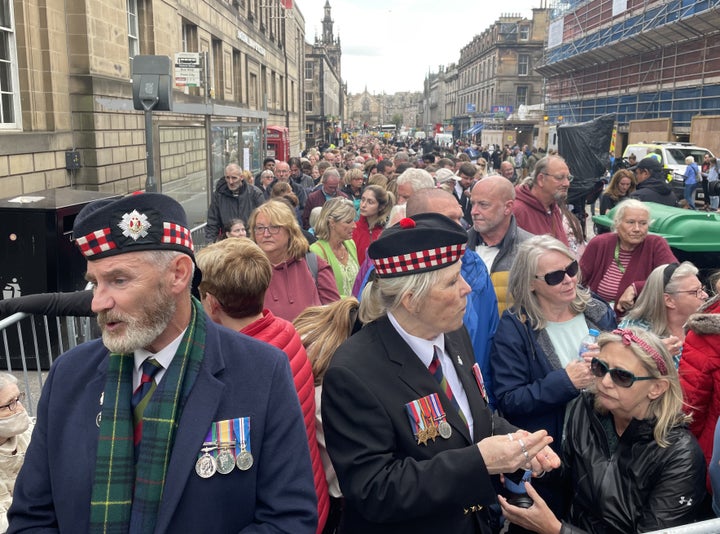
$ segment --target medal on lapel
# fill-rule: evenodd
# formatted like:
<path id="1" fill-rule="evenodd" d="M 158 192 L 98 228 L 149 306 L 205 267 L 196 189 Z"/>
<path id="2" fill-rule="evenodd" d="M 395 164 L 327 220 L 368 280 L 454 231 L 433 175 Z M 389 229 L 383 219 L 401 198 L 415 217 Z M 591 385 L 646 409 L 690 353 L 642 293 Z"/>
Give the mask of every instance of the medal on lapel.
<path id="1" fill-rule="evenodd" d="M 196 462 L 195 467 L 196 473 L 202 478 L 210 478 L 217 472 L 217 466 L 215 458 L 209 453 L 217 448 L 214 443 L 204 443 L 204 445 L 210 445 L 200 450 L 204 453 Z"/>
<path id="2" fill-rule="evenodd" d="M 247 471 L 253 466 L 254 460 L 250 448 L 250 417 L 244 417 L 232 420 L 235 429 L 236 441 L 236 448 L 239 447 L 239 450 L 236 454 L 236 466 L 242 471 Z"/>

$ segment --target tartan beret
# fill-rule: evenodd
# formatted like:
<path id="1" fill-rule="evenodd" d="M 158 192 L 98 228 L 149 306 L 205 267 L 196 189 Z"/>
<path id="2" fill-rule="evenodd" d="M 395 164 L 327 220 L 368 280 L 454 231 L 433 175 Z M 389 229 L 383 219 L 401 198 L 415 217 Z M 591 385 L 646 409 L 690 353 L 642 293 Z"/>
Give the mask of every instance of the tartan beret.
<path id="1" fill-rule="evenodd" d="M 461 226 L 444 215 L 433 213 L 422 213 L 401 220 L 398 224 L 384 230 L 379 239 L 373 242 L 368 249 L 368 254 L 375 266 L 378 277 L 389 278 L 421 273 L 440 269 L 456 263 L 464 252 L 468 236 Z"/>
<path id="2" fill-rule="evenodd" d="M 120 199 L 103 199 L 91 202 L 80 211 L 75 220 L 73 230 L 75 241 L 83 255 L 90 261 L 129 252 L 155 250 L 173 250 L 185 253 L 194 259 L 191 235 L 184 208 L 174 198 L 158 193 L 140 193 L 126 196 Z"/>

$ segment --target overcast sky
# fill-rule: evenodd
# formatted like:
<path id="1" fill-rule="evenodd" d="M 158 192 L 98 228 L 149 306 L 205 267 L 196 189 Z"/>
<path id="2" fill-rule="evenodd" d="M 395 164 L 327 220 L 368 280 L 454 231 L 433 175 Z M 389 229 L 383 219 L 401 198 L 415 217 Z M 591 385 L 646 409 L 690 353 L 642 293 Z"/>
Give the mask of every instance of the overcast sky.
<path id="1" fill-rule="evenodd" d="M 361 93 L 366 87 L 371 93 L 409 91 L 422 91 L 423 83 L 428 71 L 437 72 L 440 65 L 446 65 L 458 61 L 461 48 L 492 25 L 503 14 L 519 14 L 528 18 L 532 18 L 532 8 L 540 7 L 542 0 L 485 0 L 481 1 L 438 0 L 330 0 L 335 35 L 340 36 L 342 49 L 342 79 L 348 83 L 348 93 Z M 313 43 L 316 34 L 321 37 L 325 0 L 294 0 L 306 21 L 306 41 Z"/>

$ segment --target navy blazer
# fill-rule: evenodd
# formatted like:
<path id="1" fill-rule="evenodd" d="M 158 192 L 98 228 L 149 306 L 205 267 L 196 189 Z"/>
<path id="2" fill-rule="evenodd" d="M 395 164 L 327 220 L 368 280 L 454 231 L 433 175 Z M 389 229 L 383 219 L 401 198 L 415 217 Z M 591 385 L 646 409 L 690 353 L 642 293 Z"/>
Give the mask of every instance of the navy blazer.
<path id="1" fill-rule="evenodd" d="M 159 509 L 155 533 L 316 532 L 317 508 L 306 432 L 287 357 L 276 348 L 215 324 L 206 317 L 206 342 L 204 359 L 181 416 L 168 468 L 162 501 Z M 24 464 L 16 483 L 13 503 L 9 512 L 10 532 L 34 531 L 79 533 L 88 531 L 91 495 L 99 429 L 96 422 L 108 364 L 108 351 L 99 339 L 79 346 L 61 356 L 54 362 L 43 389 L 38 408 L 38 419 Z M 217 474 L 207 479 L 200 478 L 193 469 L 211 422 L 250 416 L 251 448 L 255 463 L 249 471 L 234 470 L 226 475 Z"/>
<path id="2" fill-rule="evenodd" d="M 345 500 L 342 533 L 473 533 L 490 531 L 484 515 L 487 506 L 497 504 L 497 493 L 476 443 L 485 437 L 514 431 L 515 427 L 490 412 L 471 373 L 474 360 L 471 342 L 464 327 L 445 336 L 446 347 L 467 396 L 474 423 L 474 436 L 470 436 L 468 429 L 432 375 L 394 328 L 386 316 L 366 326 L 343 344 L 335 354 L 323 382 L 322 413 L 327 449 L 337 473 Z M 406 403 L 437 392 L 453 432 L 449 440 L 439 437 L 425 445 L 418 444 L 405 410 Z M 480 508 L 484 510 L 479 516 L 475 511 Z"/>

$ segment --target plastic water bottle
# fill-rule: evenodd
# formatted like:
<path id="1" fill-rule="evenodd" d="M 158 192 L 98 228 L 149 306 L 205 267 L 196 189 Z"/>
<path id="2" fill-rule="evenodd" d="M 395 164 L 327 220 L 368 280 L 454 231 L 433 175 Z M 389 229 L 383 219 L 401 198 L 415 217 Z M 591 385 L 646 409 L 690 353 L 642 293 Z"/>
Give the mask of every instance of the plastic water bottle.
<path id="1" fill-rule="evenodd" d="M 584 353 L 588 351 L 591 344 L 595 344 L 599 335 L 599 331 L 595 329 L 589 329 L 588 333 L 582 340 L 580 344 L 578 355 L 579 359 L 584 361 Z"/>

